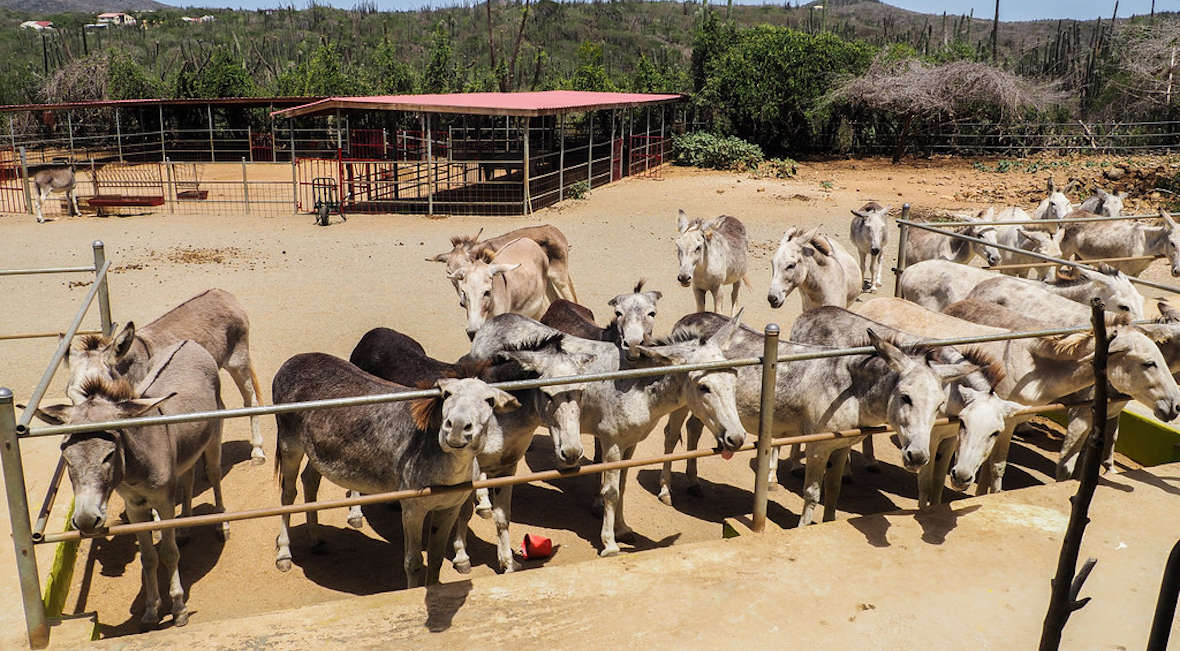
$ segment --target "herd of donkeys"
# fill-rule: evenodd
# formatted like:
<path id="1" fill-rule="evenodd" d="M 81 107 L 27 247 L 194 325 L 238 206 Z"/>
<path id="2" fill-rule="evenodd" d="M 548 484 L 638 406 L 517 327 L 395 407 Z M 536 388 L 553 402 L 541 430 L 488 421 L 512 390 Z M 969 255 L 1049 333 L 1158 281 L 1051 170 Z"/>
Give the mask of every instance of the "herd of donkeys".
<path id="1" fill-rule="evenodd" d="M 454 237 L 451 250 L 427 260 L 443 263 L 465 313 L 471 350 L 454 364 L 432 358 L 415 339 L 389 328 L 366 333 L 347 360 L 319 352 L 289 358 L 272 378 L 274 404 L 438 388 L 434 397 L 278 414 L 274 461 L 284 505 L 294 503 L 300 479 L 306 500 L 314 502 L 322 477 L 358 495 L 453 484 L 513 475 L 540 425 L 548 429 L 557 468 L 583 463 L 582 434 L 594 435 L 597 459 L 626 460 L 663 418 L 668 452 L 683 438 L 693 448 L 707 427 L 724 457 L 732 455 L 759 426 L 760 367 L 718 368 L 618 380 L 563 384 L 506 393 L 492 385 L 500 381 L 566 377 L 643 367 L 714 362 L 762 355 L 764 335 L 740 324 L 739 293 L 747 275 L 745 226 L 737 218 L 691 219 L 681 211 L 677 221 L 678 282 L 694 291 L 697 311 L 682 317 L 664 338 L 653 335 L 660 292 L 646 289 L 643 281 L 607 302 L 614 316 L 605 328 L 577 300 L 569 269 L 569 241 L 549 225 L 524 228 L 494 238 Z M 779 365 L 774 396 L 775 437 L 887 425 L 895 432 L 904 466 L 917 475 L 920 509 L 940 503 L 946 479 L 958 490 L 1000 491 L 1012 430 L 1029 418 L 1028 407 L 1083 401 L 1092 395 L 1093 332 L 988 342 L 972 346 L 927 346 L 924 340 L 1088 324 L 1090 299 L 1099 296 L 1110 311 L 1109 382 L 1118 394 L 1107 427 L 1113 431 L 1125 400 L 1139 400 L 1164 421 L 1180 415 L 1180 391 L 1172 373 L 1180 369 L 1180 314 L 1161 301 L 1159 318 L 1144 322 L 1144 300 L 1126 276 L 1147 266 L 1136 259 L 1096 270 L 1063 268 L 1027 279 L 967 265 L 976 255 L 992 266 L 1023 261 L 1001 245 L 1057 256 L 1100 257 L 1164 256 L 1180 276 L 1179 232 L 1167 211 L 1159 224 L 1131 221 L 997 225 L 990 222 L 1115 214 L 1121 210 L 1121 197 L 1100 191 L 1077 207 L 1053 186 L 1031 215 L 1016 207 L 964 216 L 967 241 L 912 230 L 897 297 L 858 298 L 880 287 L 888 208 L 873 201 L 854 211 L 850 232 L 860 260 L 817 230 L 788 229 L 773 257 L 768 302 L 778 308 L 797 289 L 805 310 L 779 345 L 782 355 L 870 345 L 873 353 L 818 357 Z M 221 409 L 219 368 L 228 371 L 248 407 L 258 401 L 262 390 L 250 359 L 248 314 L 231 294 L 212 288 L 143 327 L 129 323 L 112 336 L 82 336 L 69 350 L 68 404 L 41 407 L 37 416 L 52 424 L 101 422 L 141 416 Z M 222 510 L 220 420 L 70 433 L 61 445 L 75 496 L 72 525 L 87 535 L 103 532 L 111 492 L 120 493 L 131 523 L 190 514 L 194 468 L 202 457 L 217 509 Z M 509 534 L 512 487 L 491 490 L 445 492 L 401 501 L 407 585 L 436 582 L 447 553 L 460 573 L 471 570 L 464 543 L 472 513 L 494 519 L 499 569 L 516 569 Z M 851 448 L 861 441 L 868 470 L 876 466 L 869 437 L 854 436 L 815 441 L 791 449 L 790 464 L 804 466 L 802 524 L 833 518 Z M 149 532 L 137 534 L 143 566 L 144 626 L 158 625 L 162 601 L 155 571 L 163 559 L 175 625 L 188 621 L 174 529 L 165 529 L 158 551 Z M 614 555 L 631 531 L 624 518 L 625 469 L 601 474 L 601 556 Z M 1072 409 L 1057 475 L 1070 477 L 1093 414 L 1085 407 Z M 284 514 L 275 544 L 277 569 L 291 569 L 289 516 Z M 260 423 L 251 417 L 252 460 L 265 461 Z M 659 499 L 671 504 L 669 462 L 660 476 Z M 310 511 L 305 532 L 313 546 L 319 540 L 317 513 Z M 695 461 L 688 461 L 689 491 L 698 490 Z M 349 513 L 349 525 L 363 525 L 358 506 Z M 725 285 L 731 285 L 728 311 L 721 310 Z M 704 311 L 710 293 L 714 312 Z"/>

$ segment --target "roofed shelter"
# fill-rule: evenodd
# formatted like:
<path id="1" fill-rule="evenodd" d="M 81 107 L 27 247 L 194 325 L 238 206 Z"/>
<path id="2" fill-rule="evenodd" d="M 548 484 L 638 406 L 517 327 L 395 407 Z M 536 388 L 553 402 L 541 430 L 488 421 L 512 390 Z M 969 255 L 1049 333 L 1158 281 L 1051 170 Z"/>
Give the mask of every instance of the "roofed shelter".
<path id="1" fill-rule="evenodd" d="M 346 212 L 382 212 L 440 214 L 525 214 L 633 174 L 654 173 L 666 159 L 668 139 L 684 127 L 681 95 L 559 91 L 330 97 L 275 111 L 273 117 L 295 121 L 323 120 L 334 126 L 338 138 L 336 157 L 301 157 L 297 164 L 300 208 L 308 209 L 329 182 Z M 298 133 L 293 123 L 287 133 Z"/>

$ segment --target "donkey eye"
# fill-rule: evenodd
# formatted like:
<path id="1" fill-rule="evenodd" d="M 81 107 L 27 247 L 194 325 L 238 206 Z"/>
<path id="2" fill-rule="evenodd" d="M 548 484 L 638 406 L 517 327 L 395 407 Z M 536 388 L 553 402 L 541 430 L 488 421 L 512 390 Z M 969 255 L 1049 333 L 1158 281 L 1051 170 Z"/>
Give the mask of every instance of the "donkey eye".
<path id="1" fill-rule="evenodd" d="M 796 267 L 796 263 L 791 263 L 786 266 L 787 271 L 788 270 L 791 270 L 795 268 Z"/>
<path id="2" fill-rule="evenodd" d="M 1120 304 L 1119 309 L 1126 312 L 1129 312 L 1129 307 L 1125 305 L 1121 305 Z"/>
<path id="3" fill-rule="evenodd" d="M 992 433 L 991 432 L 990 438 L 997 438 L 999 437 L 1001 432 L 997 430 Z"/>
<path id="4" fill-rule="evenodd" d="M 701 394 L 707 394 L 711 392 L 710 388 L 706 385 L 702 384 L 698 384 L 698 388 Z"/>
<path id="5" fill-rule="evenodd" d="M 618 318 L 622 318 L 623 316 L 623 314 L 621 310 L 616 310 L 615 312 L 615 316 Z"/>
<path id="6" fill-rule="evenodd" d="M 900 397 L 902 404 L 906 406 L 912 406 L 912 401 L 911 397 L 907 394 L 902 394 Z"/>
<path id="7" fill-rule="evenodd" d="M 656 312 L 654 311 L 648 313 L 648 317 L 651 318 L 655 318 L 656 316 Z"/>
<path id="8" fill-rule="evenodd" d="M 1143 363 L 1143 368 L 1148 369 L 1156 368 L 1157 366 L 1156 362 L 1152 361 L 1148 361 Z"/>
<path id="9" fill-rule="evenodd" d="M 490 397 L 489 397 L 485 399 L 485 401 L 488 405 L 488 406 L 493 408 L 495 407 L 495 403 L 494 398 Z"/>
<path id="10" fill-rule="evenodd" d="M 110 464 L 113 460 L 115 450 L 110 451 L 112 452 L 107 453 L 102 462 L 104 464 Z"/>

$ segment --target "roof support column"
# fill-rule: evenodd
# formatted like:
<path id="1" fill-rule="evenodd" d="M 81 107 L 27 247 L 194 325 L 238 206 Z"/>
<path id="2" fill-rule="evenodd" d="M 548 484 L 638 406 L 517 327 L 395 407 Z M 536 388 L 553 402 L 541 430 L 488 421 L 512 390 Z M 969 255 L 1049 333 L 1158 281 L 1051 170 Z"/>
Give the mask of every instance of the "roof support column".
<path id="1" fill-rule="evenodd" d="M 564 200 L 564 190 L 565 134 L 565 127 L 564 114 L 560 114 L 558 128 L 559 130 L 559 168 L 558 172 L 559 176 L 559 202 Z"/>
<path id="2" fill-rule="evenodd" d="M 160 139 L 161 161 L 167 160 L 164 120 L 163 105 L 161 102 L 158 106 L 158 113 L 160 128 Z"/>
<path id="3" fill-rule="evenodd" d="M 115 106 L 115 113 L 116 137 L 118 156 L 120 163 L 124 162 L 122 147 L 121 122 L 120 121 L 120 111 L 118 106 Z"/>
<path id="4" fill-rule="evenodd" d="M 523 205 L 524 215 L 532 214 L 531 203 L 530 170 L 530 117 L 525 117 L 521 120 L 523 127 L 522 131 L 523 137 L 522 149 L 523 153 L 523 188 L 524 196 Z"/>
<path id="5" fill-rule="evenodd" d="M 428 215 L 434 215 L 433 199 L 434 191 L 434 166 L 432 150 L 432 139 L 430 135 L 431 122 L 429 113 L 421 115 L 422 130 L 426 145 L 427 185 L 428 197 L 427 195 Z"/>
<path id="6" fill-rule="evenodd" d="M 214 131 L 213 115 L 212 114 L 211 104 L 207 104 L 208 135 L 210 155 L 210 162 L 215 162 Z"/>
<path id="7" fill-rule="evenodd" d="M 593 139 L 595 111 L 591 111 L 588 118 L 588 123 L 587 168 L 587 179 L 588 189 L 592 189 L 592 180 L 593 176 L 592 172 L 593 156 Z"/>
<path id="8" fill-rule="evenodd" d="M 612 109 L 609 114 L 611 123 L 610 142 L 610 153 L 609 162 L 610 172 L 608 178 L 608 183 L 617 180 L 615 176 L 616 143 L 615 132 L 615 125 L 617 118 L 618 110 Z"/>

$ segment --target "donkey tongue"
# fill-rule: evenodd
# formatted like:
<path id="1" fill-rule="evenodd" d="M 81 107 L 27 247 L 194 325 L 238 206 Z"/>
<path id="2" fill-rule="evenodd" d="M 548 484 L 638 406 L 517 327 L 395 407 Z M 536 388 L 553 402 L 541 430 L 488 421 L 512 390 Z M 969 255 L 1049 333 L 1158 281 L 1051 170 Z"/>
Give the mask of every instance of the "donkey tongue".
<path id="1" fill-rule="evenodd" d="M 722 458 L 725 460 L 729 460 L 734 456 L 734 452 L 729 450 L 723 450 L 721 453 Z"/>

